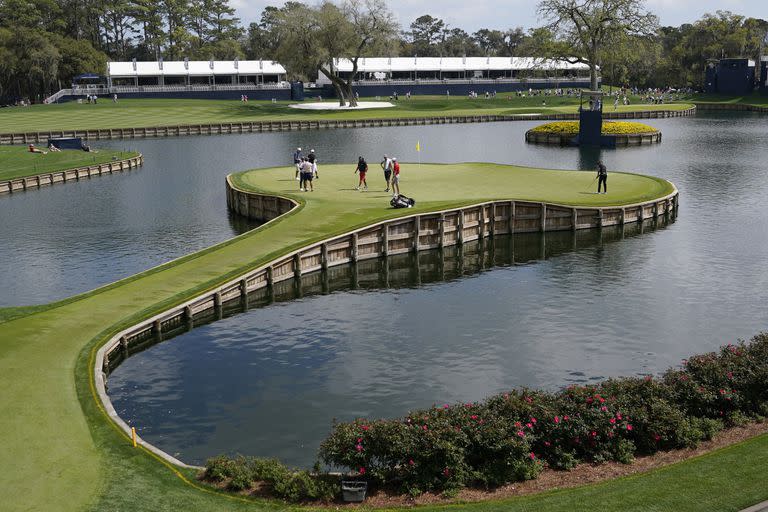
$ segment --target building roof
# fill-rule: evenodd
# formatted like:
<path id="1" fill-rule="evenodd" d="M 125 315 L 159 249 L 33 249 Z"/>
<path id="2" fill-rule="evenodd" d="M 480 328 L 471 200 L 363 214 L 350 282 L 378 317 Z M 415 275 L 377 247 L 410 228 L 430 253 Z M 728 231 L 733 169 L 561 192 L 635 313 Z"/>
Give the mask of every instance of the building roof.
<path id="1" fill-rule="evenodd" d="M 363 72 L 446 71 L 529 70 L 533 69 L 544 70 L 586 70 L 589 66 L 581 63 L 573 64 L 563 60 L 559 60 L 527 57 L 403 57 L 381 58 L 365 57 L 358 60 L 358 71 Z M 351 61 L 347 59 L 334 59 L 334 67 L 341 72 L 350 72 L 353 66 Z"/>
<path id="2" fill-rule="evenodd" d="M 285 68 L 277 62 L 264 60 L 251 61 L 245 60 L 238 61 L 171 61 L 131 62 L 109 62 L 107 68 L 108 76 L 113 77 L 158 76 L 187 76 L 235 75 L 286 74 Z"/>

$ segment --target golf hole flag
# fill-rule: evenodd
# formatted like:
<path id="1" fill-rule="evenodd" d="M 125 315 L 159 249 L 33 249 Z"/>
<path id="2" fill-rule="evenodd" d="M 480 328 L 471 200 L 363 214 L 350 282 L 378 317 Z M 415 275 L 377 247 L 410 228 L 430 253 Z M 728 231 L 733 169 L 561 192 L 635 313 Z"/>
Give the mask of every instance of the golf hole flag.
<path id="1" fill-rule="evenodd" d="M 416 146 L 416 151 L 419 152 L 421 151 L 420 142 L 421 141 L 417 141 Z"/>

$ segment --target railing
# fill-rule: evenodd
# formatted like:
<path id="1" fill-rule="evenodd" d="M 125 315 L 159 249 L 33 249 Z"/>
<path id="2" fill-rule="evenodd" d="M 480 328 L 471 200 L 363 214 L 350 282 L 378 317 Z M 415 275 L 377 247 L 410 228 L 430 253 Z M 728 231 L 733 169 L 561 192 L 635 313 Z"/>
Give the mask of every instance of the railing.
<path id="1" fill-rule="evenodd" d="M 552 83 L 554 87 L 563 82 L 587 82 L 591 79 L 587 77 L 575 77 L 571 78 L 564 77 L 560 78 L 480 78 L 458 79 L 447 78 L 439 79 L 428 78 L 426 79 L 407 79 L 359 80 L 352 83 L 355 85 L 363 86 L 372 85 L 461 85 L 484 84 L 527 84 Z M 318 79 L 318 85 L 330 83 L 325 77 Z"/>
<path id="2" fill-rule="evenodd" d="M 63 89 L 45 99 L 44 102 L 46 104 L 54 103 L 64 96 L 72 94 L 72 89 Z"/>

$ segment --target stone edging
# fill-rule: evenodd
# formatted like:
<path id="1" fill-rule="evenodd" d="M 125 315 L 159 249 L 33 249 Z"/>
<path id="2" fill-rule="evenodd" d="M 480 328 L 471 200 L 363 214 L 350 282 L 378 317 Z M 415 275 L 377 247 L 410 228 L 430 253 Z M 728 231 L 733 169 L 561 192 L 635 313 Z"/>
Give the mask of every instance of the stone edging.
<path id="1" fill-rule="evenodd" d="M 340 128 L 355 128 L 490 122 L 545 120 L 578 120 L 578 113 L 559 114 L 442 116 L 415 118 L 402 118 L 355 120 L 253 121 L 230 123 L 191 124 L 149 127 L 101 129 L 95 130 L 72 130 L 0 134 L 0 145 L 17 144 L 39 144 L 47 142 L 48 138 L 64 138 L 77 137 L 89 140 L 181 136 L 255 133 Z M 639 119 L 685 117 L 695 115 L 696 106 L 685 110 L 653 110 L 629 112 L 604 112 L 604 119 Z"/>
<path id="2" fill-rule="evenodd" d="M 116 412 L 106 391 L 107 376 L 110 370 L 110 360 L 128 353 L 129 347 L 180 325 L 193 322 L 196 315 L 211 310 L 219 310 L 226 302 L 243 300 L 251 292 L 316 271 L 361 260 L 461 244 L 477 239 L 515 233 L 578 230 L 640 222 L 673 214 L 679 206 L 679 192 L 673 184 L 673 191 L 666 196 L 650 201 L 617 207 L 576 207 L 556 204 L 514 200 L 486 202 L 465 207 L 411 215 L 383 221 L 317 242 L 279 257 L 217 287 L 121 331 L 114 335 L 98 350 L 93 368 L 95 385 L 100 400 L 109 417 L 130 437 L 130 427 Z M 233 185 L 230 174 L 226 180 L 228 208 L 239 214 L 272 222 L 299 205 L 294 200 L 279 196 L 262 194 L 240 190 Z M 201 469 L 186 464 L 138 437 L 137 442 L 156 455 L 173 464 L 183 467 Z"/>
<path id="3" fill-rule="evenodd" d="M 603 137 L 611 137 L 615 139 L 615 144 L 617 147 L 626 146 L 631 146 L 648 145 L 661 143 L 662 139 L 662 132 L 658 131 L 647 133 L 621 134 L 615 134 L 603 135 Z M 539 132 L 532 130 L 528 130 L 525 135 L 525 139 L 526 143 L 565 146 L 569 146 L 576 135 L 557 133 Z"/>
<path id="4" fill-rule="evenodd" d="M 94 165 L 47 173 L 3 181 L 0 181 L 0 194 L 17 192 L 49 185 L 87 178 L 94 176 L 134 169 L 142 165 L 144 159 L 142 154 L 138 154 L 137 156 L 117 161 L 113 161 Z"/>
<path id="5" fill-rule="evenodd" d="M 768 113 L 768 106 L 763 106 L 747 104 L 733 103 L 695 103 L 696 108 L 703 111 L 750 111 Z"/>

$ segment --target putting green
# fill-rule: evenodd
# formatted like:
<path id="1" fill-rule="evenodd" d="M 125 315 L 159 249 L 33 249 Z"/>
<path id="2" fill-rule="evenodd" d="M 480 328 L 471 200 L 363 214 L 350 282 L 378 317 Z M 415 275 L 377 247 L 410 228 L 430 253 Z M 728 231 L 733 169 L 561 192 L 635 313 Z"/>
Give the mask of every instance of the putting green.
<path id="1" fill-rule="evenodd" d="M 270 169 L 237 175 L 234 180 L 241 186 L 298 197 L 300 206 L 276 221 L 224 243 L 94 291 L 32 311 L 26 316 L 0 324 L 0 436 L 3 440 L 0 462 L 5 469 L 0 481 L 3 510 L 176 510 L 258 510 L 278 507 L 267 501 L 249 502 L 196 488 L 189 473 L 173 470 L 142 449 L 134 449 L 101 410 L 94 397 L 90 373 L 96 348 L 118 330 L 200 293 L 296 247 L 382 219 L 411 213 L 415 210 L 393 210 L 387 206 L 389 195 L 382 192 L 354 192 L 354 165 L 322 166 L 316 192 L 300 193 L 291 168 Z M 666 195 L 673 187 L 661 179 L 612 172 L 609 178 L 610 194 L 597 196 L 583 191 L 591 188 L 593 173 L 539 170 L 487 164 L 423 165 L 403 164 L 403 192 L 418 199 L 416 211 L 463 205 L 487 199 L 520 199 L 589 206 L 626 204 Z M 762 448 L 768 443 L 763 438 L 712 456 L 649 475 L 533 498 L 475 505 L 475 509 L 542 509 L 590 510 L 607 503 L 628 510 L 652 489 L 656 503 L 665 503 L 672 509 L 702 496 L 737 505 L 752 504 L 767 493 L 759 481 Z M 724 473 L 739 478 L 724 490 L 712 486 Z M 368 173 L 371 189 L 384 188 L 380 170 Z M 754 464 L 734 471 L 730 462 L 736 457 Z M 686 467 L 700 475 L 695 479 L 680 478 Z"/>
<path id="2" fill-rule="evenodd" d="M 111 162 L 114 157 L 120 160 L 136 156 L 138 153 L 107 150 L 100 150 L 96 152 L 88 152 L 68 150 L 59 152 L 48 152 L 48 154 L 34 153 L 29 152 L 27 146 L 0 146 L 0 181 L 60 171 Z"/>

